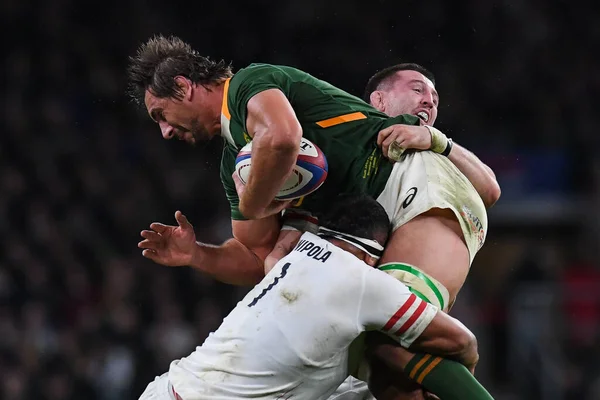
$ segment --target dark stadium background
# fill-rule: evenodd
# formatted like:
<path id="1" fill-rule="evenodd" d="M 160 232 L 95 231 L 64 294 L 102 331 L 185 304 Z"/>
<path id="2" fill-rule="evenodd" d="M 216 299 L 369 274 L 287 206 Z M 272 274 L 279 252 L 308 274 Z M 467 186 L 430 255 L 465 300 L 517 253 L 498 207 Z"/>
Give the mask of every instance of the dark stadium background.
<path id="1" fill-rule="evenodd" d="M 2 40 L 2 129 L 0 150 L 0 398 L 8 400 L 136 399 L 154 376 L 167 370 L 169 361 L 189 353 L 219 322 L 248 288 L 231 288 L 186 268 L 168 269 L 144 260 L 136 247 L 139 231 L 153 221 L 174 222 L 173 212 L 180 208 L 195 225 L 199 239 L 219 243 L 230 235 L 227 204 L 218 179 L 219 139 L 203 148 L 190 149 L 180 142 L 164 142 L 156 126 L 124 96 L 126 61 L 139 44 L 155 33 L 176 34 L 207 55 L 232 61 L 236 69 L 255 61 L 294 65 L 358 95 L 375 70 L 400 62 L 418 62 L 436 73 L 441 100 L 439 128 L 483 158 L 495 171 L 502 188 L 501 201 L 489 212 L 490 233 L 453 312 L 479 336 L 481 359 L 477 375 L 498 399 L 600 399 L 600 212 L 600 121 L 597 116 L 600 62 L 594 54 L 600 49 L 600 14 L 583 1 L 504 0 L 422 1 L 144 1 L 4 0 L 0 6 Z"/>

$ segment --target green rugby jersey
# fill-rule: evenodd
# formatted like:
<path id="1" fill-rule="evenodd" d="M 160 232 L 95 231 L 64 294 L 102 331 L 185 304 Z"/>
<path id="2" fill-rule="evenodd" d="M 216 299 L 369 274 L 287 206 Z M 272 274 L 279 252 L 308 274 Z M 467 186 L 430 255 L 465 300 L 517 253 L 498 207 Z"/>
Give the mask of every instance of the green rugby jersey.
<path id="1" fill-rule="evenodd" d="M 251 140 L 246 128 L 247 104 L 252 97 L 262 91 L 275 88 L 281 90 L 290 102 L 302 127 L 304 137 L 316 144 L 325 153 L 329 169 L 327 179 L 318 190 L 297 202 L 297 207 L 307 210 L 318 216 L 338 193 L 366 193 L 376 198 L 382 191 L 391 172 L 393 164 L 384 158 L 376 142 L 379 131 L 393 124 L 419 125 L 419 119 L 411 114 L 392 118 L 378 111 L 362 100 L 328 83 L 292 67 L 263 64 L 252 64 L 246 68 L 239 70 L 225 85 L 221 120 L 222 124 L 222 135 L 225 141 L 221 163 L 221 179 L 231 207 L 231 217 L 235 220 L 245 219 L 238 209 L 239 200 L 232 177 L 235 167 L 235 159 L 240 149 Z"/>

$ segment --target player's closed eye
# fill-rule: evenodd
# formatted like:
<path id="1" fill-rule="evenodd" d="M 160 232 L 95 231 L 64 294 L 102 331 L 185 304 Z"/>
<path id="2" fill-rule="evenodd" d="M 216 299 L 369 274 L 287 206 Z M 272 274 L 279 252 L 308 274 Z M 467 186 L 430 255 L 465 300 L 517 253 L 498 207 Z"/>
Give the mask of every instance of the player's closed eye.
<path id="1" fill-rule="evenodd" d="M 155 110 L 150 113 L 151 118 L 154 122 L 158 123 L 162 121 L 165 121 L 164 115 L 162 111 Z"/>

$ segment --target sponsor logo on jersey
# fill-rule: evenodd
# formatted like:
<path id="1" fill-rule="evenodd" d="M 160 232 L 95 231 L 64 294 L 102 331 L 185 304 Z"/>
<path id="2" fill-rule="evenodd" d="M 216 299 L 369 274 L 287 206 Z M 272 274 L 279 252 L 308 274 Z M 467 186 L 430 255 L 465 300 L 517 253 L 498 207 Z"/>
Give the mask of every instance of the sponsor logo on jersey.
<path id="1" fill-rule="evenodd" d="M 482 224 L 480 219 L 473 213 L 471 209 L 463 205 L 460 213 L 463 218 L 468 222 L 472 232 L 477 236 L 478 241 L 479 249 L 483 246 L 485 239 L 485 231 Z"/>
<path id="2" fill-rule="evenodd" d="M 375 148 L 366 161 L 363 170 L 363 179 L 366 179 L 377 172 L 379 165 L 380 160 L 380 156 L 377 154 L 378 150 L 379 149 Z"/>
<path id="3" fill-rule="evenodd" d="M 331 255 L 331 251 L 327 251 L 323 248 L 319 246 L 308 240 L 303 239 L 299 241 L 294 250 L 302 253 L 306 253 L 307 256 L 324 263 Z"/>
<path id="4" fill-rule="evenodd" d="M 252 141 L 252 139 L 249 135 L 248 133 L 244 132 L 242 132 L 243 136 L 244 139 L 246 143 L 248 143 Z"/>

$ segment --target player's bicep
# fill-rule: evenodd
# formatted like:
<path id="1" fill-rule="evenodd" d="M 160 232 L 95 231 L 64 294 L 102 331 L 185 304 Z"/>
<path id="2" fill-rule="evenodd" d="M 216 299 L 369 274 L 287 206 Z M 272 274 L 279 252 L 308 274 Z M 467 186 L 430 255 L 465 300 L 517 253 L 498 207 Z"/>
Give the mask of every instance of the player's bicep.
<path id="1" fill-rule="evenodd" d="M 394 278 L 380 271 L 370 269 L 365 278 L 365 287 L 361 309 L 362 322 L 368 330 L 378 330 L 385 334 L 405 347 L 409 347 L 422 333 L 432 321 L 438 311 L 436 307 L 422 300 L 414 294 L 403 284 Z"/>
<path id="2" fill-rule="evenodd" d="M 273 146 L 288 145 L 297 146 L 300 142 L 302 135 L 302 129 L 292 106 L 284 93 L 278 89 L 272 88 L 261 92 L 255 95 L 248 101 L 246 125 L 249 135 L 255 140 L 268 140 Z"/>

